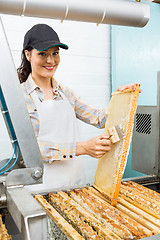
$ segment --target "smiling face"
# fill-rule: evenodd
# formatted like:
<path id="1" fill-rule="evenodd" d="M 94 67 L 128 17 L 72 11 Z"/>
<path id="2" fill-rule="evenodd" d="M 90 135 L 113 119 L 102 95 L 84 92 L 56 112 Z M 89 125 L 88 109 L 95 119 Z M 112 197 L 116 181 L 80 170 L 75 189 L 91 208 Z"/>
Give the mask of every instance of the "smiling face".
<path id="1" fill-rule="evenodd" d="M 28 61 L 30 62 L 31 66 L 31 70 L 32 78 L 36 80 L 46 80 L 50 79 L 54 75 L 59 64 L 60 62 L 59 49 L 58 45 L 43 51 L 39 51 L 35 49 L 30 50 L 32 51 L 25 50 L 25 54 Z"/>

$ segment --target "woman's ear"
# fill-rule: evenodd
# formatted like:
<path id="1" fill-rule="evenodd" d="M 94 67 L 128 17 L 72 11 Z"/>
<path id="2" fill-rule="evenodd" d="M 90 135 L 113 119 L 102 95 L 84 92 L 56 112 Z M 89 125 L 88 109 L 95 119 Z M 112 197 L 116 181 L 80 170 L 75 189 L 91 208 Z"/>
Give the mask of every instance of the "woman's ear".
<path id="1" fill-rule="evenodd" d="M 28 59 L 29 63 L 31 59 L 31 53 L 27 50 L 24 51 L 27 61 Z"/>

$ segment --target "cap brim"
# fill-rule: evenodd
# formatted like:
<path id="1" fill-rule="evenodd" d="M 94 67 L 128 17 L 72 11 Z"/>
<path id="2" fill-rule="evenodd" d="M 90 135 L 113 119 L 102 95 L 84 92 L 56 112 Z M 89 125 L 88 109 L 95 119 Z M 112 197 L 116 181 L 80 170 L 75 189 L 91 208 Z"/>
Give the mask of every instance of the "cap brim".
<path id="1" fill-rule="evenodd" d="M 56 42 L 50 41 L 49 42 L 47 41 L 48 42 L 43 42 L 35 44 L 32 44 L 31 48 L 32 47 L 35 49 L 39 51 L 43 51 L 55 46 L 58 46 L 62 48 L 67 50 L 69 47 L 67 45 L 60 42 Z"/>

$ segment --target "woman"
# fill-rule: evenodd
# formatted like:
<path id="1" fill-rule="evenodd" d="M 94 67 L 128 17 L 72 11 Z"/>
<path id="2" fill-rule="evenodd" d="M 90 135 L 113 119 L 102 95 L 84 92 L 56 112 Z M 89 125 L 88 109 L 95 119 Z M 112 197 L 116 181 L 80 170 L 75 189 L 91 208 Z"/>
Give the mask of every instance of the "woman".
<path id="1" fill-rule="evenodd" d="M 44 174 L 43 185 L 47 189 L 48 183 L 52 183 L 52 188 L 64 188 L 79 185 L 83 185 L 85 182 L 85 176 L 81 160 L 79 156 L 82 155 L 89 155 L 95 158 L 99 158 L 111 149 L 111 141 L 103 134 L 87 141 L 78 141 L 76 118 L 100 128 L 104 128 L 107 117 L 105 110 L 99 110 L 87 105 L 69 89 L 63 86 L 60 86 L 53 77 L 60 62 L 59 48 L 68 49 L 67 45 L 60 42 L 58 35 L 51 27 L 45 24 L 36 24 L 25 34 L 22 55 L 22 61 L 21 65 L 18 69 L 18 74 L 24 94 L 32 123 L 38 142 L 42 156 L 44 160 Z M 124 90 L 122 86 L 120 90 Z"/>

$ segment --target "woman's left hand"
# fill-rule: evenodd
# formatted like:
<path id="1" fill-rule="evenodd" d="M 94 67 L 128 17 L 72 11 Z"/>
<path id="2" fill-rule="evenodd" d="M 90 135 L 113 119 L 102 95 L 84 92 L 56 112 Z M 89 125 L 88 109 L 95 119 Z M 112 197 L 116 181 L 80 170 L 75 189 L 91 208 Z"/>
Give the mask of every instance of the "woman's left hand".
<path id="1" fill-rule="evenodd" d="M 119 91 L 123 92 L 124 90 L 131 89 L 134 91 L 135 89 L 135 83 L 130 83 L 132 84 L 128 84 L 120 86 L 117 88 L 117 91 Z M 141 93 L 141 90 L 140 91 Z"/>

